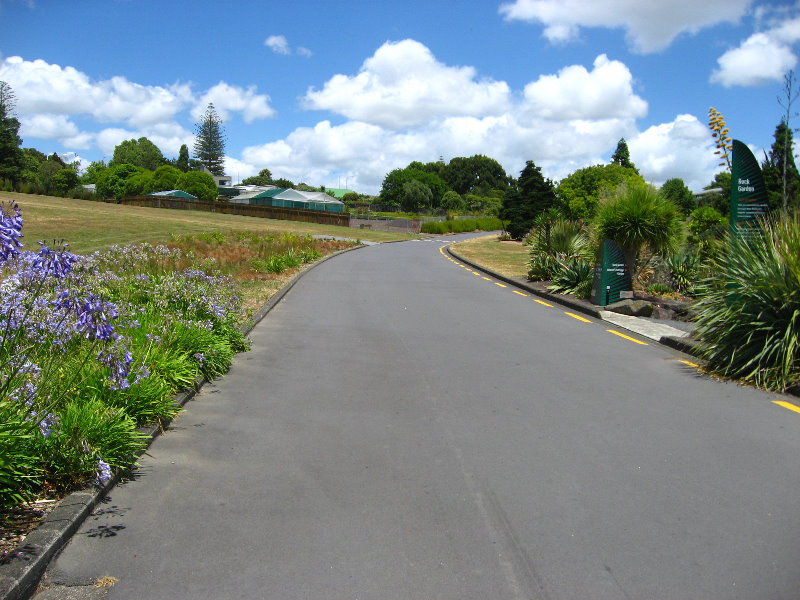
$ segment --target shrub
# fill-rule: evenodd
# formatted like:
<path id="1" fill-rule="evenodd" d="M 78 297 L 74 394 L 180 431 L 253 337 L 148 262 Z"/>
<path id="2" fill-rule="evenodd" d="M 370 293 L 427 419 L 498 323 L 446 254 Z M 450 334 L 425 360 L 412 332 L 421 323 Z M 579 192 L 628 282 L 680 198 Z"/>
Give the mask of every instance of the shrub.
<path id="1" fill-rule="evenodd" d="M 704 355 L 709 371 L 724 376 L 742 379 L 767 389 L 784 390 L 800 383 L 800 253 L 800 214 L 763 220 L 763 231 L 749 240 L 729 234 L 724 237 L 730 249 L 714 260 L 709 276 L 703 282 L 703 296 L 698 304 L 695 334 L 704 345 Z"/>
<path id="2" fill-rule="evenodd" d="M 634 276 L 637 260 L 642 249 L 647 246 L 654 254 L 665 255 L 676 250 L 682 237 L 683 228 L 681 215 L 676 205 L 649 185 L 622 185 L 611 195 L 599 203 L 594 222 L 596 232 L 599 239 L 610 239 L 616 242 L 625 254 Z"/>
<path id="3" fill-rule="evenodd" d="M 552 278 L 552 285 L 548 286 L 548 290 L 555 293 L 566 294 L 572 294 L 579 298 L 587 298 L 590 296 L 593 279 L 593 267 L 591 264 L 581 260 L 576 260 L 563 265 L 557 269 Z"/>

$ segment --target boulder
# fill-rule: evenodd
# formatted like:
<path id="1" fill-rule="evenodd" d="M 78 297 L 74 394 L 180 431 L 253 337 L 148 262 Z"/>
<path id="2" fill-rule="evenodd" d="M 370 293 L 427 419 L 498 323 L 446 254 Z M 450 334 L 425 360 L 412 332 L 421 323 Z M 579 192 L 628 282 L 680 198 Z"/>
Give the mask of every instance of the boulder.
<path id="1" fill-rule="evenodd" d="M 653 315 L 653 307 L 651 303 L 643 300 L 636 300 L 626 299 L 607 305 L 604 309 L 620 314 L 632 316 L 649 317 Z"/>

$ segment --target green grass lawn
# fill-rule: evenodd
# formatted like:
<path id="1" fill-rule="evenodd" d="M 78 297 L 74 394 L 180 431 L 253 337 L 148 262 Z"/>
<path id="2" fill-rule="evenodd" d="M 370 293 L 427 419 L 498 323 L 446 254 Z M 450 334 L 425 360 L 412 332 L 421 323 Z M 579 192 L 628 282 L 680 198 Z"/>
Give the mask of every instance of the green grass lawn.
<path id="1" fill-rule="evenodd" d="M 510 277 L 527 277 L 528 247 L 519 242 L 513 241 L 500 241 L 495 233 L 487 236 L 475 238 L 452 245 L 452 249 L 464 258 L 498 273 Z"/>
<path id="2" fill-rule="evenodd" d="M 212 232 L 247 231 L 262 234 L 288 232 L 293 233 L 344 237 L 377 242 L 411 239 L 418 236 L 411 234 L 356 229 L 334 226 L 195 211 L 148 208 L 72 199 L 7 192 L 0 192 L 0 200 L 17 202 L 24 218 L 23 232 L 25 248 L 36 251 L 38 241 L 64 240 L 70 244 L 70 250 L 75 253 L 88 253 L 114 245 L 141 242 L 166 242 L 181 236 Z"/>

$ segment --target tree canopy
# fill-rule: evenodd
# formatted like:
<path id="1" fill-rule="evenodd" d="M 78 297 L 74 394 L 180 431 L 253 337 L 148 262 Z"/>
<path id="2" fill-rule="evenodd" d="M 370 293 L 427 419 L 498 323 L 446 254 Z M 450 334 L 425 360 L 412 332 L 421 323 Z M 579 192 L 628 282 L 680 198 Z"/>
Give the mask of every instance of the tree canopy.
<path id="1" fill-rule="evenodd" d="M 397 206 L 403 206 L 403 188 L 405 183 L 414 180 L 426 185 L 429 189 L 432 195 L 430 207 L 436 208 L 440 206 L 442 197 L 449 187 L 437 174 L 413 168 L 410 166 L 402 169 L 396 169 L 387 174 L 383 182 L 381 191 L 379 195 L 382 203 Z"/>
<path id="2" fill-rule="evenodd" d="M 189 153 L 188 148 L 186 144 L 182 144 L 180 148 L 178 157 L 175 162 L 175 167 L 182 172 L 187 172 L 189 169 Z"/>
<path id="3" fill-rule="evenodd" d="M 11 86 L 4 81 L 0 81 L 0 185 L 5 179 L 13 184 L 19 181 L 23 167 L 23 155 L 21 149 L 22 139 L 18 136 L 20 123 L 16 116 L 15 109 L 15 96 Z"/>
<path id="4" fill-rule="evenodd" d="M 215 180 L 210 174 L 199 171 L 190 171 L 181 174 L 176 183 L 176 188 L 182 190 L 195 196 L 201 201 L 212 202 L 217 198 L 218 190 Z"/>
<path id="5" fill-rule="evenodd" d="M 129 164 L 153 171 L 167 162 L 160 150 L 155 144 L 145 137 L 141 137 L 137 139 L 126 140 L 117 145 L 114 150 L 113 157 L 110 162 L 109 166 L 124 164 Z"/>
<path id="6" fill-rule="evenodd" d="M 469 157 L 457 157 L 452 159 L 443 169 L 440 163 L 429 163 L 440 166 L 440 175 L 453 191 L 462 196 L 468 194 L 487 195 L 493 190 L 506 190 L 509 186 L 509 178 L 500 164 L 494 159 L 481 155 L 476 155 Z"/>
<path id="7" fill-rule="evenodd" d="M 245 178 L 241 183 L 245 185 L 257 185 L 262 186 L 273 185 L 272 174 L 268 168 L 264 168 L 259 171 L 258 175 L 253 176 Z"/>
<path id="8" fill-rule="evenodd" d="M 769 152 L 761 166 L 768 198 L 770 209 L 782 208 L 784 204 L 784 176 L 785 178 L 785 203 L 786 207 L 797 206 L 800 199 L 800 178 L 793 154 L 793 132 L 783 119 L 777 126 L 774 133 L 774 141 Z"/>
<path id="9" fill-rule="evenodd" d="M 621 138 L 618 142 L 616 149 L 611 158 L 611 163 L 620 165 L 620 166 L 631 169 L 638 174 L 638 171 L 631 160 L 628 146 L 624 138 Z"/>
<path id="10" fill-rule="evenodd" d="M 553 183 L 542 175 L 541 168 L 529 160 L 521 172 L 515 188 L 509 191 L 504 199 L 500 215 L 501 219 L 508 222 L 505 228 L 514 239 L 519 239 L 529 232 L 537 215 L 553 206 L 556 200 Z"/>
<path id="11" fill-rule="evenodd" d="M 683 180 L 679 178 L 671 178 L 664 183 L 660 189 L 660 193 L 671 201 L 680 208 L 684 215 L 689 215 L 697 206 L 697 201 L 694 195 L 685 184 Z"/>
<path id="12" fill-rule="evenodd" d="M 208 171 L 215 175 L 224 175 L 225 136 L 222 121 L 215 109 L 213 103 L 209 103 L 199 122 L 195 126 L 195 132 L 194 153 L 197 158 Z"/>
<path id="13" fill-rule="evenodd" d="M 596 165 L 577 170 L 560 181 L 556 190 L 558 198 L 558 207 L 567 218 L 576 220 L 590 218 L 595 214 L 599 198 L 603 192 L 608 193 L 614 190 L 624 183 L 645 183 L 644 179 L 634 170 L 615 163 L 606 165 Z"/>

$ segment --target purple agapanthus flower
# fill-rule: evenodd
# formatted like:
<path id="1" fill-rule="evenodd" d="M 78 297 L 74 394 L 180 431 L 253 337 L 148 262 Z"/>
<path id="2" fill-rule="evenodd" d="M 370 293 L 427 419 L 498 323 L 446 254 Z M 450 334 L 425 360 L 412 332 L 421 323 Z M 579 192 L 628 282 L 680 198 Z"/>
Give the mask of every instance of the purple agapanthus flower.
<path id="1" fill-rule="evenodd" d="M 21 232 L 23 224 L 23 220 L 18 205 L 14 202 L 7 204 L 4 202 L 0 202 L 0 264 L 17 255 L 22 244 L 19 240 L 23 236 Z"/>
<path id="2" fill-rule="evenodd" d="M 69 246 L 62 240 L 59 242 L 54 241 L 55 248 L 51 249 L 43 242 L 39 241 L 40 249 L 33 262 L 33 268 L 46 277 L 54 277 L 58 279 L 63 279 L 71 272 L 78 257 L 67 250 Z"/>
<path id="3" fill-rule="evenodd" d="M 112 473 L 110 465 L 98 457 L 96 476 L 98 484 L 102 486 L 106 484 L 112 477 Z"/>
<path id="4" fill-rule="evenodd" d="M 55 304 L 57 308 L 74 311 L 76 318 L 75 330 L 86 339 L 107 340 L 112 340 L 117 338 L 111 322 L 118 317 L 116 306 L 89 292 L 83 297 L 76 296 L 69 291 L 64 291 L 59 294 Z"/>

